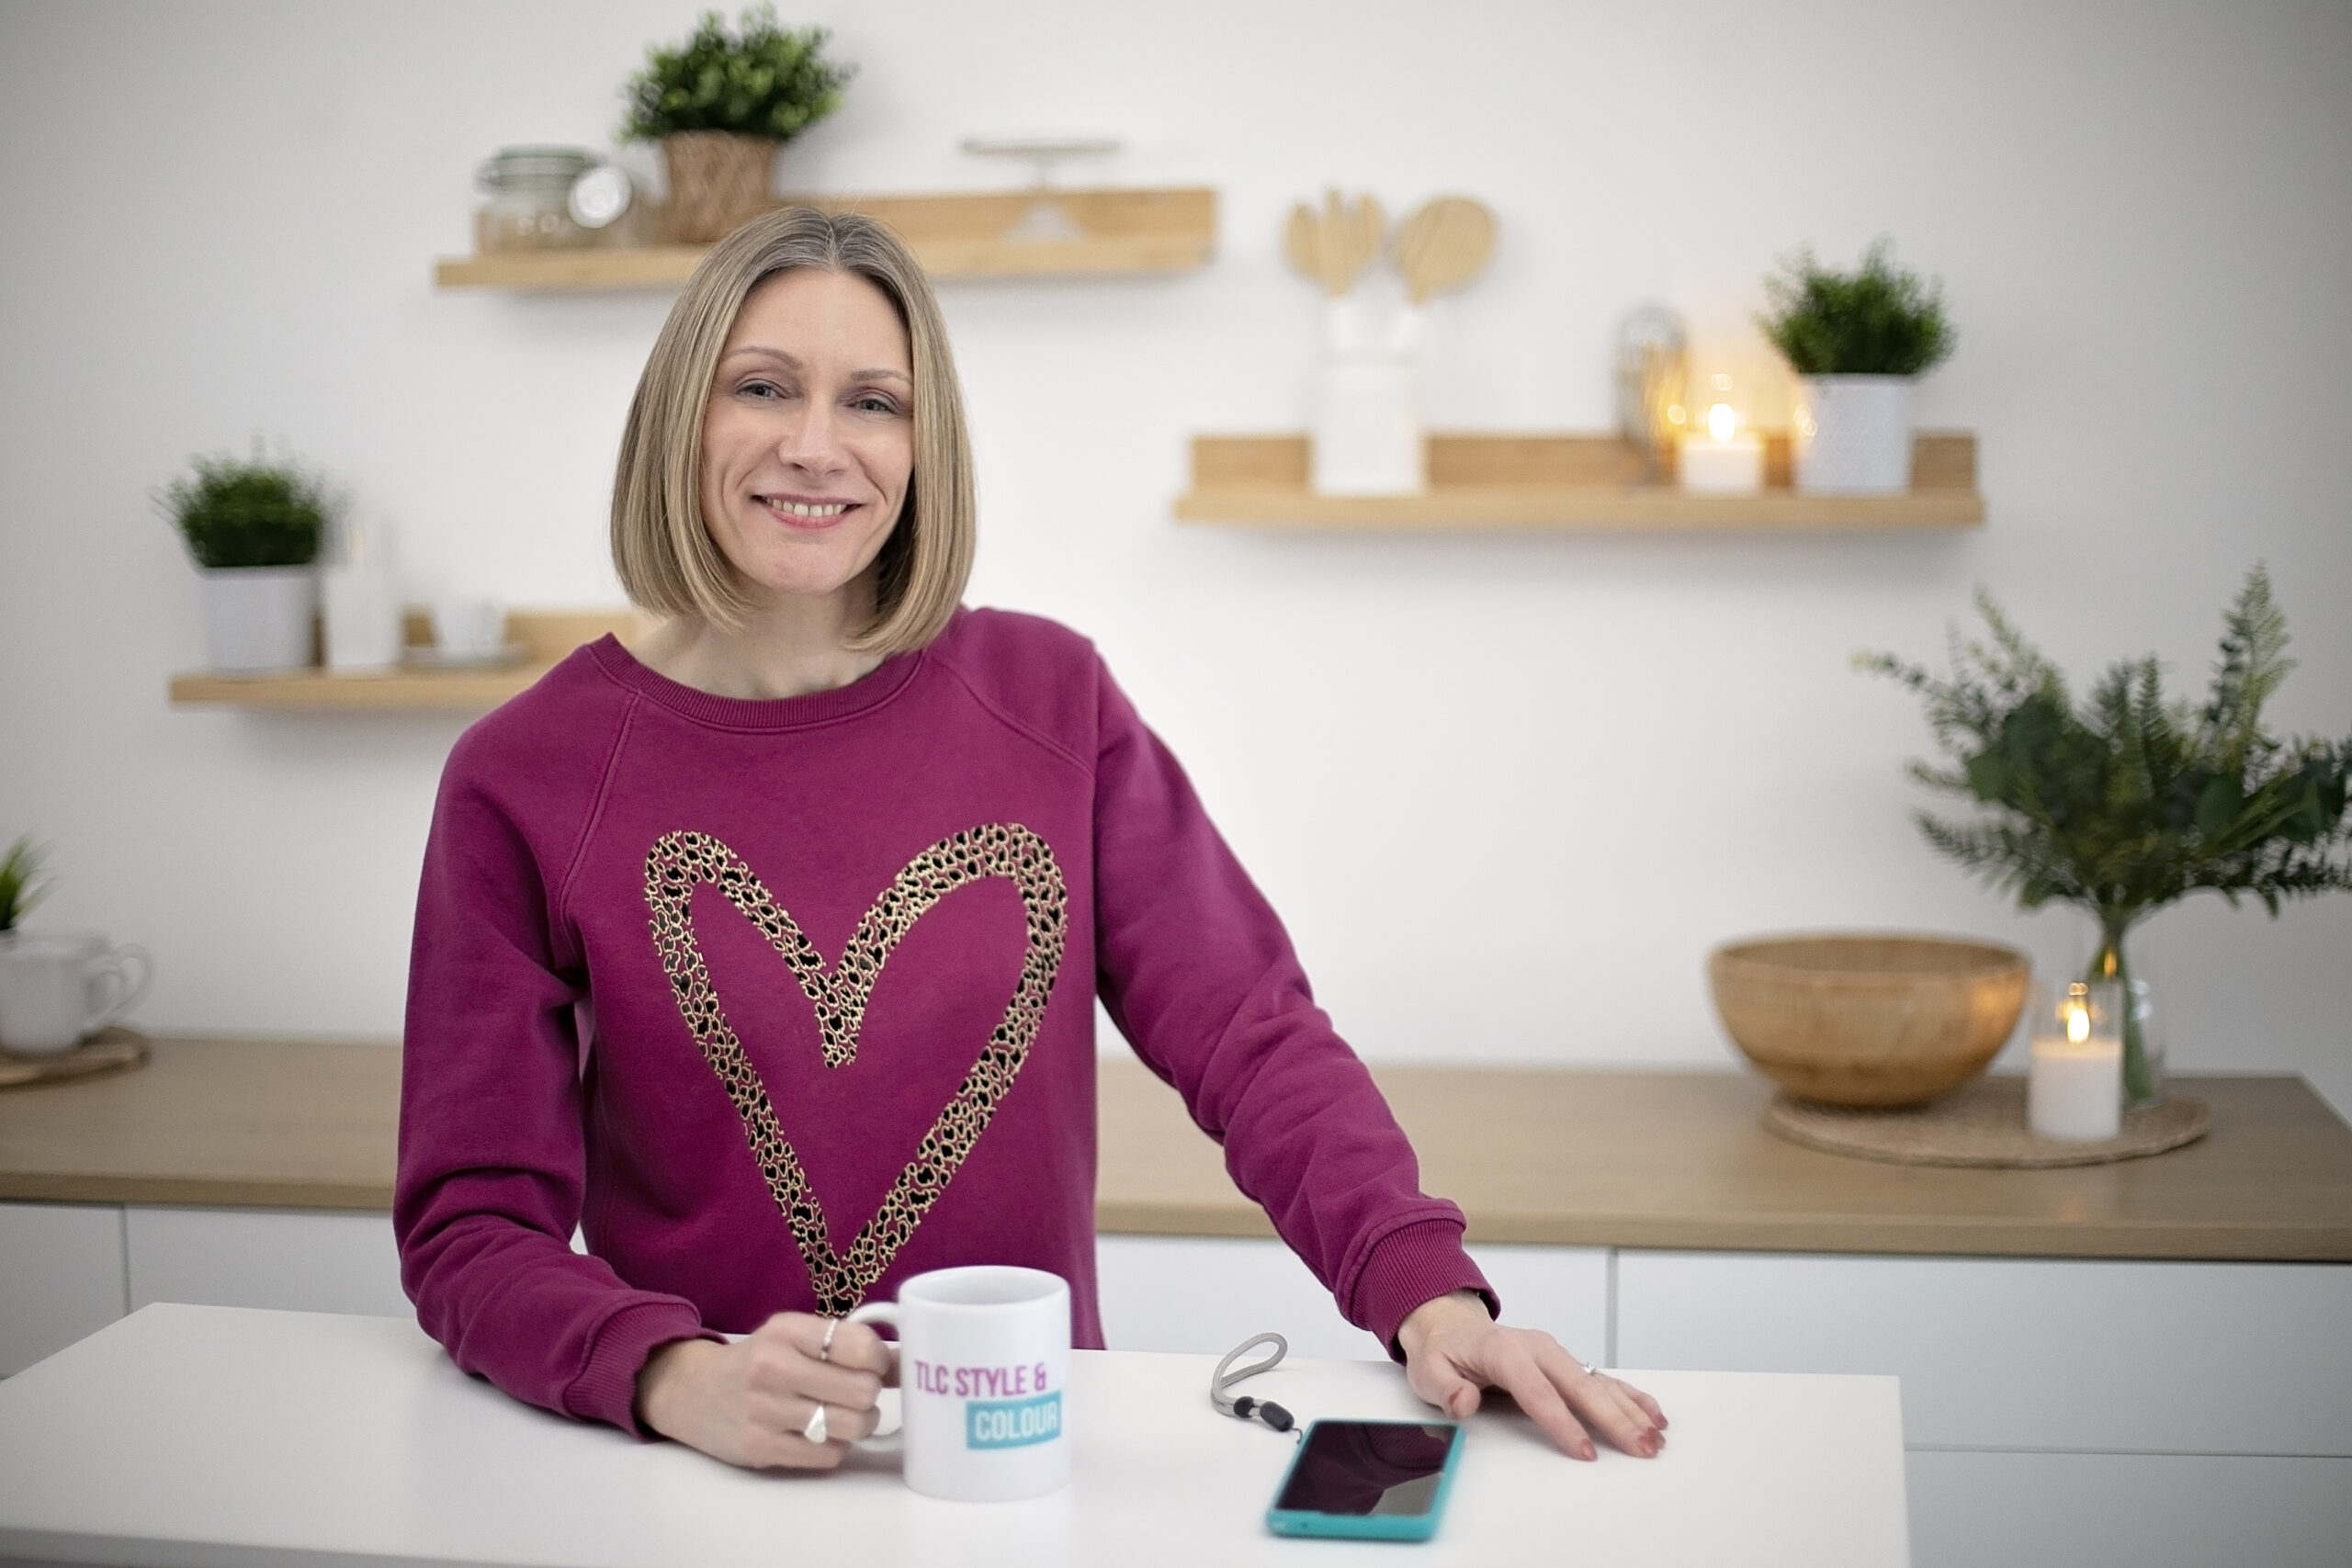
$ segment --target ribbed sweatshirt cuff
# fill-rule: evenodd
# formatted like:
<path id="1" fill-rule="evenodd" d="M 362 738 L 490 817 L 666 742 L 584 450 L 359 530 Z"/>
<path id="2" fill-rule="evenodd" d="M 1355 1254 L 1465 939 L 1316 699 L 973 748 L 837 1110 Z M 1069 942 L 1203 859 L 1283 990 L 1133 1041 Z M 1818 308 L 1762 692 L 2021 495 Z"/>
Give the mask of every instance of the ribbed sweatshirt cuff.
<path id="1" fill-rule="evenodd" d="M 660 1436 L 639 1421 L 634 1405 L 637 1379 L 653 1349 L 662 1344 L 692 1338 L 719 1339 L 718 1336 L 705 1327 L 692 1305 L 681 1300 L 651 1300 L 622 1308 L 605 1320 L 594 1335 L 584 1369 L 564 1392 L 563 1407 L 575 1416 L 606 1422 L 649 1442 Z"/>
<path id="2" fill-rule="evenodd" d="M 1402 1225 L 1376 1243 L 1358 1279 L 1353 1296 L 1354 1320 L 1376 1337 L 1394 1359 L 1403 1360 L 1396 1340 L 1403 1321 L 1422 1303 L 1464 1288 L 1477 1291 L 1491 1315 L 1499 1316 L 1499 1299 L 1462 1246 L 1463 1226 L 1453 1220 L 1435 1219 Z"/>

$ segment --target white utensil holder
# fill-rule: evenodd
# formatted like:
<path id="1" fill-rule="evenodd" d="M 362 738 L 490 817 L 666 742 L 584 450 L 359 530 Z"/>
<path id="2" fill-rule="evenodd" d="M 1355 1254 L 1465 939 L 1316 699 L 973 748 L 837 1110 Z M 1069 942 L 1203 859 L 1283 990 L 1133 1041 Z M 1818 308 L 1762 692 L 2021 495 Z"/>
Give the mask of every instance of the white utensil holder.
<path id="1" fill-rule="evenodd" d="M 1363 355 L 1328 359 L 1319 373 L 1311 444 L 1310 485 L 1316 494 L 1329 496 L 1369 496 L 1415 494 L 1426 490 L 1425 447 L 1419 416 L 1416 371 L 1411 360 L 1400 356 Z"/>

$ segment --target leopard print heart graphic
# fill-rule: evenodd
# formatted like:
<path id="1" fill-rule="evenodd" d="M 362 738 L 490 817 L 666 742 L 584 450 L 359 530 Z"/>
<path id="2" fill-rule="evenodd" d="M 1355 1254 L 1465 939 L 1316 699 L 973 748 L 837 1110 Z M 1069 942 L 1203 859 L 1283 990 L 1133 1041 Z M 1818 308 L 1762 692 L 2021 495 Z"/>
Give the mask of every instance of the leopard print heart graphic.
<path id="1" fill-rule="evenodd" d="M 820 1313 L 838 1316 L 857 1307 L 970 1152 L 1019 1072 L 1039 1029 L 1067 942 L 1067 892 L 1057 863 L 1044 839 L 1018 824 L 989 824 L 944 839 L 915 856 L 866 911 L 830 972 L 818 950 L 733 850 L 712 835 L 674 831 L 655 841 L 646 861 L 646 894 L 654 944 L 684 1022 L 743 1122 L 752 1154 L 805 1261 Z M 1012 881 L 1024 908 L 1026 949 L 1015 990 L 967 1075 L 919 1144 L 917 1151 L 844 1254 L 834 1251 L 823 1214 L 763 1084 L 724 1014 L 693 930 L 690 903 L 695 886 L 711 885 L 758 930 L 786 963 L 815 1009 L 825 1066 L 837 1068 L 854 1061 L 865 1007 L 887 958 L 920 918 L 947 893 L 993 876 Z"/>

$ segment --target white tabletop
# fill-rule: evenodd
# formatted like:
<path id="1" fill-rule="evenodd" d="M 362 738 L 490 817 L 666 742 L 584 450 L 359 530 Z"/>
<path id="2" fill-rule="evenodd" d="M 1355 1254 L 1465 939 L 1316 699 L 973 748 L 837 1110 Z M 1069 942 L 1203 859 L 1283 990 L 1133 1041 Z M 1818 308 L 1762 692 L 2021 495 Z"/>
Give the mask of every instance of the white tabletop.
<path id="1" fill-rule="evenodd" d="M 1261 1521 L 1293 1444 L 1211 1411 L 1204 1397 L 1212 1358 L 1112 1352 L 1077 1354 L 1072 1381 L 1073 1485 L 1048 1499 L 1005 1505 L 944 1504 L 905 1491 L 891 1457 L 859 1455 L 831 1476 L 749 1474 L 671 1444 L 649 1444 L 532 1409 L 459 1372 L 406 1320 L 154 1304 L 0 1384 L 0 1558 L 156 1565 L 558 1564 L 578 1568 L 1021 1563 L 1303 1564 L 1333 1561 L 1507 1563 L 1903 1565 L 1907 1554 L 1899 1393 L 1894 1378 L 1671 1372 L 1626 1374 L 1661 1398 L 1673 1425 L 1662 1458 L 1567 1461 L 1515 1412 L 1476 1416 L 1438 1539 L 1423 1546 L 1275 1539 Z M 1384 1363 L 1301 1360 L 1253 1381 L 1252 1391 L 1307 1417 L 1422 1416 L 1397 1370 Z"/>

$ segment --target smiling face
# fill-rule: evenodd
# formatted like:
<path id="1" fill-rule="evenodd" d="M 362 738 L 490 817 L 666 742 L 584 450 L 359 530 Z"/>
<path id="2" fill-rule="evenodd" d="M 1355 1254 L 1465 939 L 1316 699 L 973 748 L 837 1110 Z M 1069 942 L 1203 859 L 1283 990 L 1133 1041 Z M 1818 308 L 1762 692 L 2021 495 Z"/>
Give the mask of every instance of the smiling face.
<path id="1" fill-rule="evenodd" d="M 702 504 L 707 528 L 750 597 L 763 604 L 863 595 L 870 607 L 872 565 L 899 517 L 913 468 L 913 387 L 910 338 L 888 298 L 871 282 L 851 274 L 803 267 L 765 277 L 746 298 L 721 352 L 702 428 Z"/>

